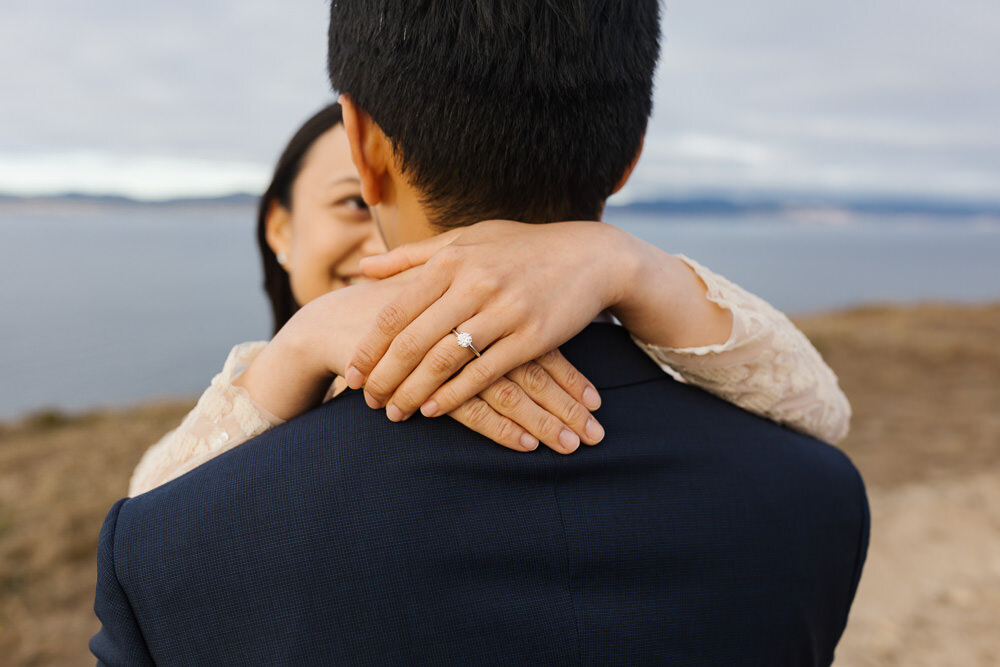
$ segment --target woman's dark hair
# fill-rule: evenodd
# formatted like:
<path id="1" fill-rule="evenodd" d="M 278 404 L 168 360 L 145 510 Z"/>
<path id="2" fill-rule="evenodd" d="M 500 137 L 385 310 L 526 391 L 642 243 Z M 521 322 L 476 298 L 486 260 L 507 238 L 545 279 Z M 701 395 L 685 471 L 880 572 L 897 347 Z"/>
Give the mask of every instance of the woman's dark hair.
<path id="1" fill-rule="evenodd" d="M 271 305 L 273 317 L 273 330 L 275 334 L 300 307 L 292 293 L 288 274 L 280 265 L 266 238 L 266 221 L 273 201 L 290 211 L 292 205 L 291 196 L 293 184 L 301 170 L 305 156 L 316 140 L 326 132 L 342 123 L 342 110 L 337 102 L 323 108 L 307 120 L 293 135 L 278 160 L 269 186 L 258 201 L 257 238 L 262 260 L 264 279 L 264 288 Z"/>

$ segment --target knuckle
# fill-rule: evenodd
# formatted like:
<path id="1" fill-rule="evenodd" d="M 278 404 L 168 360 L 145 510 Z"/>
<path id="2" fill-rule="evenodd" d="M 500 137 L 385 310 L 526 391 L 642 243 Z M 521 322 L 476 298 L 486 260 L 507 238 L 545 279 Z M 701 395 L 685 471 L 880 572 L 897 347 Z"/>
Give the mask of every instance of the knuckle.
<path id="1" fill-rule="evenodd" d="M 564 382 L 567 387 L 582 390 L 584 385 L 583 376 L 566 361 L 566 366 L 563 372 Z"/>
<path id="2" fill-rule="evenodd" d="M 524 330 L 523 335 L 533 340 L 539 339 L 546 335 L 551 329 L 553 318 L 546 314 L 539 316 L 533 310 L 531 316 Z M 556 353 L 550 358 L 555 359 L 561 358 L 561 354 L 557 348 L 547 354 Z"/>
<path id="3" fill-rule="evenodd" d="M 558 348 L 556 348 L 544 354 L 538 359 L 540 362 L 553 364 L 561 362 L 563 358 Z"/>
<path id="4" fill-rule="evenodd" d="M 417 249 L 409 245 L 405 246 L 400 246 L 393 251 L 395 260 L 408 266 L 414 266 L 420 263 L 419 262 L 420 254 Z"/>
<path id="5" fill-rule="evenodd" d="M 366 373 L 372 370 L 377 362 L 374 352 L 365 344 L 356 352 L 351 362 L 354 367 L 363 373 Z"/>
<path id="6" fill-rule="evenodd" d="M 401 308 L 394 304 L 390 303 L 383 307 L 376 316 L 375 325 L 378 331 L 384 335 L 393 336 L 403 327 L 405 323 L 404 314 Z"/>
<path id="7" fill-rule="evenodd" d="M 545 412 L 539 417 L 537 425 L 537 433 L 542 434 L 544 438 L 554 442 L 558 442 L 559 434 L 561 433 L 563 426 L 561 422 L 548 412 Z"/>
<path id="8" fill-rule="evenodd" d="M 404 414 L 408 414 L 414 411 L 421 403 L 420 398 L 414 395 L 411 389 L 398 389 L 391 398 L 392 403 L 396 405 Z"/>
<path id="9" fill-rule="evenodd" d="M 403 360 L 412 362 L 421 358 L 422 352 L 420 343 L 415 334 L 408 330 L 404 330 L 397 335 L 393 341 L 392 346 L 393 351 L 399 355 Z"/>
<path id="10" fill-rule="evenodd" d="M 499 419 L 493 434 L 494 440 L 500 443 L 509 442 L 517 442 L 519 438 L 519 430 L 511 420 Z"/>
<path id="11" fill-rule="evenodd" d="M 480 293 L 493 294 L 499 291 L 502 286 L 502 282 L 499 276 L 492 272 L 480 271 L 473 281 L 476 288 Z"/>
<path id="12" fill-rule="evenodd" d="M 442 256 L 443 249 L 430 257 L 424 265 L 423 276 L 427 276 L 429 280 L 431 276 L 436 276 L 445 273 L 449 273 L 451 268 L 451 262 Z"/>
<path id="13" fill-rule="evenodd" d="M 461 250 L 452 244 L 450 244 L 436 251 L 433 257 L 433 262 L 442 267 L 453 267 L 460 261 L 462 253 Z"/>
<path id="14" fill-rule="evenodd" d="M 566 410 L 566 416 L 568 424 L 584 425 L 590 414 L 587 409 L 575 400 L 570 400 Z"/>
<path id="15" fill-rule="evenodd" d="M 388 389 L 384 386 L 379 378 L 373 377 L 374 378 L 369 378 L 364 387 L 365 391 L 375 398 L 381 401 L 386 401 L 389 397 Z"/>
<path id="16" fill-rule="evenodd" d="M 488 423 L 489 419 L 493 412 L 487 403 L 481 400 L 472 400 L 467 403 L 467 413 L 470 423 L 478 427 L 484 427 Z"/>
<path id="17" fill-rule="evenodd" d="M 466 366 L 471 377 L 471 379 L 479 384 L 489 384 L 495 379 L 491 366 L 486 363 L 481 359 L 477 359 L 478 363 L 473 362 Z"/>
<path id="18" fill-rule="evenodd" d="M 550 377 L 546 370 L 541 366 L 535 363 L 529 363 L 524 367 L 523 378 L 528 391 L 536 394 L 540 393 L 546 389 Z"/>
<path id="19" fill-rule="evenodd" d="M 459 401 L 455 392 L 449 385 L 438 390 L 434 397 L 438 405 L 445 411 L 448 406 L 460 405 L 464 401 Z M 473 403 L 485 405 L 483 401 L 474 397 L 464 402 L 467 403 Z"/>
<path id="20" fill-rule="evenodd" d="M 506 301 L 503 307 L 504 312 L 513 320 L 518 321 L 528 321 L 532 319 L 533 314 L 527 298 L 522 295 L 512 295 Z"/>
<path id="21" fill-rule="evenodd" d="M 438 376 L 450 376 L 459 365 L 452 352 L 447 349 L 436 348 L 428 355 L 426 362 L 430 371 Z"/>
<path id="22" fill-rule="evenodd" d="M 494 391 L 494 399 L 499 409 L 509 412 L 514 410 L 520 402 L 521 398 L 519 388 L 511 382 L 504 382 L 499 384 Z"/>

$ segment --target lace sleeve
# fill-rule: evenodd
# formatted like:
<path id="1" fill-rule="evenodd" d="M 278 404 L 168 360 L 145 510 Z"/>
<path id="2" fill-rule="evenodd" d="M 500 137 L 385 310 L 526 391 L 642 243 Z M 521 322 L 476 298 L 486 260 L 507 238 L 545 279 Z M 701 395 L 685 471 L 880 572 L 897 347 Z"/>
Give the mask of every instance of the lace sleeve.
<path id="1" fill-rule="evenodd" d="M 714 394 L 740 407 L 830 443 L 837 443 L 847 435 L 851 413 L 850 404 L 838 384 L 837 377 L 803 333 L 782 313 L 763 300 L 688 258 L 678 255 L 707 285 L 707 298 L 732 312 L 733 328 L 728 342 L 721 344 L 681 349 L 655 346 L 632 337 L 642 349 L 671 375 Z"/>
<path id="2" fill-rule="evenodd" d="M 239 344 L 229 354 L 222 370 L 213 380 L 196 405 L 177 428 L 167 434 L 146 451 L 133 473 L 129 487 L 129 496 L 138 495 L 175 478 L 229 449 L 283 422 L 254 402 L 245 389 L 232 385 L 233 381 L 266 346 L 266 341 Z"/>

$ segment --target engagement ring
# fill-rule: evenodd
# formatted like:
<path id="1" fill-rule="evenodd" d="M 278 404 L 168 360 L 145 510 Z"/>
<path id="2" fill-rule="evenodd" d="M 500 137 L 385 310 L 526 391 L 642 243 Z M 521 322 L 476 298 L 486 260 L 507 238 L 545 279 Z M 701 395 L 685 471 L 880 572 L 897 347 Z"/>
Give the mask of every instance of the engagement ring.
<path id="1" fill-rule="evenodd" d="M 481 357 L 480 353 L 473 345 L 471 333 L 461 332 L 456 329 L 452 329 L 457 338 L 457 342 L 460 347 L 468 348 L 474 353 L 476 357 Z"/>

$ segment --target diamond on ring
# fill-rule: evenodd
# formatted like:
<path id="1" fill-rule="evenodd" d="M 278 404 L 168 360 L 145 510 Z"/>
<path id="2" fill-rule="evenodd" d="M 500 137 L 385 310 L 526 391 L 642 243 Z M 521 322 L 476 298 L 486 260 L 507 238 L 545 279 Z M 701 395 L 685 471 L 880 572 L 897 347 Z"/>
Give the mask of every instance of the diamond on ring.
<path id="1" fill-rule="evenodd" d="M 456 329 L 451 330 L 456 335 L 458 346 L 469 349 L 473 352 L 476 357 L 480 357 L 481 355 L 479 351 L 474 347 L 471 334 L 466 332 L 461 332 Z"/>

